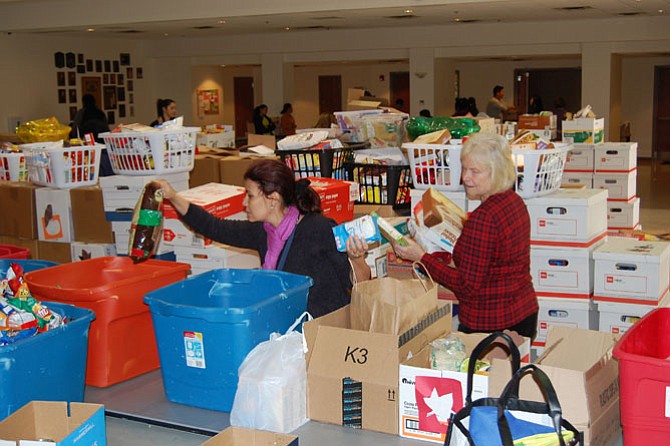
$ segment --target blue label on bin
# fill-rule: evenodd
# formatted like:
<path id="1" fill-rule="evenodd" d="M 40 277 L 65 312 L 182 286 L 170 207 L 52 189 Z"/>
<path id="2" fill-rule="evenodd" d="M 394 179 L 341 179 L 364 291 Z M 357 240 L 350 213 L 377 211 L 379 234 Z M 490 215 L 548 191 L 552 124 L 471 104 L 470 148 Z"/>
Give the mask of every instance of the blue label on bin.
<path id="1" fill-rule="evenodd" d="M 185 356 L 187 365 L 189 367 L 202 368 L 202 369 L 206 368 L 205 359 L 203 337 L 202 333 L 185 331 L 184 334 Z"/>

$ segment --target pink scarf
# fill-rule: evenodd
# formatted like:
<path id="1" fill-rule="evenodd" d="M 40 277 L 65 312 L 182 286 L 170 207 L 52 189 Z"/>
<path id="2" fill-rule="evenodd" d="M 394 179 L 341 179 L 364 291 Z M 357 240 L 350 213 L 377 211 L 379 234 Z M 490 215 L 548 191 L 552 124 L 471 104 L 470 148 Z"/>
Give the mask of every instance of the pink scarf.
<path id="1" fill-rule="evenodd" d="M 279 226 L 275 228 L 272 224 L 265 222 L 264 226 L 267 236 L 267 244 L 268 248 L 262 268 L 268 270 L 272 270 L 276 269 L 280 254 L 286 242 L 295 228 L 300 214 L 296 206 L 289 206 L 285 215 Z"/>

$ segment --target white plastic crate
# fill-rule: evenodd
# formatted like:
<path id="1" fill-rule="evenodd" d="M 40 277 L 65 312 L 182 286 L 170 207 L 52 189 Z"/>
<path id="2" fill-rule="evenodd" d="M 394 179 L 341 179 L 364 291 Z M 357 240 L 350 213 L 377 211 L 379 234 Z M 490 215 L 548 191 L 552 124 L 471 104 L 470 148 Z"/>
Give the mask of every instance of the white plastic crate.
<path id="1" fill-rule="evenodd" d="M 414 187 L 418 189 L 425 189 L 433 187 L 439 190 L 462 190 L 461 179 L 461 163 L 460 158 L 462 146 L 451 144 L 445 145 L 404 143 L 403 148 L 407 150 L 413 181 Z M 522 198 L 530 198 L 545 195 L 560 188 L 562 176 L 567 154 L 573 145 L 568 144 L 559 144 L 556 148 L 535 150 L 513 149 L 512 154 L 516 166 L 517 174 L 516 191 Z"/>
<path id="2" fill-rule="evenodd" d="M 117 174 L 128 175 L 144 175 L 172 173 L 189 171 L 193 169 L 196 147 L 196 140 L 199 127 L 185 127 L 180 129 L 152 131 L 148 132 L 121 132 L 117 133 L 107 132 L 99 135 L 105 142 L 113 171 Z"/>
<path id="3" fill-rule="evenodd" d="M 101 144 L 79 146 L 63 147 L 63 141 L 58 142 L 42 142 L 26 144 L 20 146 L 24 153 L 30 181 L 34 184 L 62 189 L 93 185 L 97 184 L 100 163 L 101 151 L 105 147 Z"/>
<path id="4" fill-rule="evenodd" d="M 0 180 L 9 181 L 13 181 L 28 182 L 28 171 L 24 153 L 20 152 L 0 152 Z"/>

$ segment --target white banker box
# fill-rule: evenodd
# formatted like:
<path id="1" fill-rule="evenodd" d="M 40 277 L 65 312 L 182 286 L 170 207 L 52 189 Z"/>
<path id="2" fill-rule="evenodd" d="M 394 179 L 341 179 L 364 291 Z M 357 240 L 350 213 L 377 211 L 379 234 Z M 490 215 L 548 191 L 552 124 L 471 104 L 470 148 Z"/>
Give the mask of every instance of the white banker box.
<path id="1" fill-rule="evenodd" d="M 594 255 L 595 263 L 594 286 L 594 296 L 596 300 L 617 300 L 630 303 L 641 303 L 655 305 L 668 289 L 670 281 L 670 242 L 656 241 L 641 241 L 633 239 L 619 238 L 613 238 L 595 250 Z"/>
<path id="2" fill-rule="evenodd" d="M 585 247 L 589 246 L 606 233 L 607 227 L 607 192 L 593 189 L 558 189 L 558 190 L 542 197 L 533 198 L 525 200 L 531 220 L 531 244 L 538 245 Z"/>
<path id="3" fill-rule="evenodd" d="M 640 224 L 640 198 L 636 197 L 626 202 L 612 201 L 608 202 L 608 229 L 634 229 Z"/>
<path id="4" fill-rule="evenodd" d="M 624 334 L 631 326 L 648 313 L 658 307 L 670 307 L 670 292 L 667 292 L 657 305 L 650 305 L 604 301 L 598 301 L 599 319 L 599 331 L 615 334 Z"/>
<path id="5" fill-rule="evenodd" d="M 637 171 L 634 170 L 630 172 L 622 172 L 618 173 L 614 172 L 594 172 L 593 187 L 595 189 L 608 190 L 608 200 L 627 201 L 636 196 L 636 187 Z"/>
<path id="6" fill-rule="evenodd" d="M 559 326 L 592 330 L 598 330 L 598 313 L 597 306 L 591 299 L 572 299 L 549 297 L 544 297 L 538 292 L 539 313 L 538 314 L 538 329 L 536 338 L 533 342 L 533 345 L 544 346 L 549 328 L 553 326 Z"/>
<path id="7" fill-rule="evenodd" d="M 595 146 L 595 160 L 594 169 L 596 172 L 607 171 L 629 172 L 637 167 L 637 148 L 638 144 L 635 142 L 606 142 Z"/>
<path id="8" fill-rule="evenodd" d="M 593 172 L 564 171 L 562 177 L 562 184 L 567 184 L 571 185 L 582 184 L 587 188 L 593 188 Z"/>
<path id="9" fill-rule="evenodd" d="M 580 171 L 593 172 L 594 168 L 594 156 L 596 144 L 574 143 L 572 149 L 568 152 L 564 168 L 564 172 L 569 171 Z"/>

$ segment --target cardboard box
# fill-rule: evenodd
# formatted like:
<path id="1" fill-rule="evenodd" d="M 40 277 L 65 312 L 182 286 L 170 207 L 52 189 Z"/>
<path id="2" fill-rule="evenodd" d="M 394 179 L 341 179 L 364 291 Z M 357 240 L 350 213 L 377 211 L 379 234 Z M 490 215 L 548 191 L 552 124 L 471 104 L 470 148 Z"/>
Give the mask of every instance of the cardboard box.
<path id="1" fill-rule="evenodd" d="M 261 145 L 267 147 L 271 149 L 276 150 L 276 137 L 273 135 L 265 135 L 249 134 L 247 140 L 248 144 L 247 147 L 253 147 Z"/>
<path id="2" fill-rule="evenodd" d="M 354 204 L 354 218 L 356 218 L 376 212 L 380 216 L 386 218 L 392 218 L 397 217 L 406 216 L 405 212 L 401 210 L 396 211 L 392 205 L 366 204 Z"/>
<path id="3" fill-rule="evenodd" d="M 38 241 L 38 247 L 37 251 L 41 260 L 48 260 L 59 263 L 70 263 L 72 258 L 70 243 L 62 242 L 54 242 Z M 34 255 L 33 258 L 37 258 Z"/>
<path id="4" fill-rule="evenodd" d="M 594 265 L 593 250 L 605 241 L 601 241 L 588 248 L 563 248 L 559 246 L 553 247 L 532 246 L 530 256 L 530 270 L 535 291 L 548 297 L 555 293 L 557 297 L 565 297 L 581 299 L 591 299 L 594 290 L 593 277 Z"/>
<path id="5" fill-rule="evenodd" d="M 539 306 L 537 335 L 533 343 L 534 346 L 545 346 L 548 331 L 550 327 L 557 326 L 588 329 L 589 330 L 598 330 L 598 314 L 597 305 L 590 299 L 572 299 L 568 296 L 558 297 L 555 294 L 550 297 L 546 297 L 541 293 L 537 293 Z"/>
<path id="6" fill-rule="evenodd" d="M 475 119 L 480 127 L 480 133 L 487 133 L 496 134 L 497 132 L 495 121 L 495 118 L 487 117 L 474 117 L 469 119 Z"/>
<path id="7" fill-rule="evenodd" d="M 173 247 L 177 262 L 189 263 L 191 266 L 191 274 L 195 275 L 215 269 L 227 268 L 246 269 L 260 269 L 261 263 L 258 253 L 256 251 L 234 247 L 217 243 L 201 248 L 187 247 Z"/>
<path id="8" fill-rule="evenodd" d="M 73 239 L 73 226 L 70 193 L 70 189 L 39 188 L 35 192 L 35 212 L 37 220 L 38 235 L 37 239 L 41 241 L 58 242 L 63 242 L 70 243 Z"/>
<path id="9" fill-rule="evenodd" d="M 225 131 L 223 132 L 198 132 L 196 138 L 196 144 L 199 146 L 204 146 L 216 148 L 235 148 L 235 133 L 231 131 Z"/>
<path id="10" fill-rule="evenodd" d="M 189 188 L 193 188 L 205 184 L 212 182 L 220 182 L 220 165 L 221 157 L 215 155 L 203 154 L 196 154 L 194 161 L 194 167 L 189 176 Z"/>
<path id="11" fill-rule="evenodd" d="M 599 331 L 615 334 L 624 334 L 631 326 L 648 313 L 656 308 L 663 307 L 670 307 L 670 290 L 662 297 L 657 305 L 648 305 L 633 303 L 627 303 L 612 301 L 598 301 L 599 317 Z"/>
<path id="12" fill-rule="evenodd" d="M 131 176 L 127 175 L 115 175 L 104 177 L 100 177 L 99 184 L 102 190 L 104 207 L 107 218 L 111 212 L 123 212 L 131 214 L 146 184 L 156 179 L 164 179 L 170 183 L 176 191 L 183 191 L 189 189 L 189 172 L 174 173 L 158 175 Z M 115 221 L 110 219 L 108 217 L 108 221 Z"/>
<path id="13" fill-rule="evenodd" d="M 451 305 L 442 301 L 438 310 L 427 317 L 414 328 L 401 336 L 358 331 L 350 328 L 350 306 L 346 307 L 306 323 L 303 328 L 308 347 L 306 357 L 307 369 L 308 417 L 312 420 L 372 430 L 398 435 L 398 398 L 399 364 L 401 360 L 422 349 L 430 341 L 451 332 Z M 357 391 L 360 398 L 358 418 L 345 414 L 347 402 L 343 402 L 343 390 Z"/>
<path id="14" fill-rule="evenodd" d="M 620 421 L 618 417 L 619 399 L 619 382 L 618 362 L 613 357 L 611 351 L 620 336 L 588 330 L 554 325 L 548 332 L 545 354 L 534 362 L 549 376 L 555 389 L 562 408 L 563 417 L 585 433 L 585 444 L 596 446 L 609 446 L 613 439 L 621 435 Z M 530 377 L 521 380 L 520 399 L 539 401 L 545 401 L 535 383 Z M 504 367 L 490 377 L 489 387 L 491 391 L 500 392 L 511 376 L 509 368 Z"/>
<path id="15" fill-rule="evenodd" d="M 308 177 L 311 183 L 310 187 L 314 189 L 318 194 L 321 200 L 321 206 L 323 215 L 333 219 L 339 224 L 352 220 L 354 217 L 354 202 L 358 197 L 358 193 L 359 187 L 357 183 L 353 182 L 329 178 L 313 177 Z"/>
<path id="16" fill-rule="evenodd" d="M 468 212 L 468 200 L 465 194 L 465 191 L 440 191 L 441 194 L 445 196 L 455 204 L 466 213 Z M 419 189 L 410 189 L 411 205 L 411 211 L 413 216 L 414 207 L 422 200 L 422 196 L 427 190 Z"/>
<path id="17" fill-rule="evenodd" d="M 595 150 L 596 144 L 574 143 L 572 149 L 567 153 L 566 162 L 564 166 L 564 173 L 573 171 L 582 172 L 594 172 L 594 166 Z"/>
<path id="18" fill-rule="evenodd" d="M 220 218 L 245 219 L 243 200 L 245 196 L 245 190 L 241 187 L 216 183 L 210 183 L 178 193 L 192 203 L 200 206 L 213 215 Z M 164 204 L 164 214 L 163 241 L 165 245 L 191 247 L 203 247 L 209 245 L 212 241 L 192 232 L 179 218 L 176 211 L 169 202 Z"/>
<path id="19" fill-rule="evenodd" d="M 0 244 L 11 245 L 29 249 L 30 251 L 30 259 L 39 259 L 38 242 L 37 240 L 31 240 L 8 236 L 0 235 Z"/>
<path id="20" fill-rule="evenodd" d="M 202 446 L 299 446 L 299 439 L 297 436 L 281 434 L 267 431 L 232 426 L 227 428 L 215 436 L 205 442 Z"/>
<path id="21" fill-rule="evenodd" d="M 607 228 L 607 192 L 593 189 L 559 189 L 551 194 L 525 200 L 531 220 L 531 245 L 586 247 L 591 246 L 605 235 Z"/>
<path id="22" fill-rule="evenodd" d="M 267 157 L 245 156 L 227 156 L 219 159 L 220 173 L 220 178 L 218 182 L 244 187 L 244 175 L 245 173 L 253 162 L 259 159 L 269 158 Z M 272 159 L 278 159 L 278 157 L 268 157 Z"/>
<path id="23" fill-rule="evenodd" d="M 594 173 L 593 186 L 594 189 L 608 190 L 608 200 L 613 201 L 628 201 L 636 196 L 636 190 L 637 170 L 632 171 L 627 173 L 599 172 Z"/>
<path id="24" fill-rule="evenodd" d="M 616 202 L 612 201 L 608 202 L 607 210 L 608 220 L 608 229 L 633 229 L 639 226 L 640 222 L 640 197 L 636 197 L 626 202 Z"/>
<path id="25" fill-rule="evenodd" d="M 445 371 L 432 369 L 430 363 L 430 355 L 432 347 L 428 345 L 412 357 L 400 363 L 399 372 L 399 432 L 401 437 L 417 439 L 442 444 L 444 443 L 450 414 L 458 412 L 464 405 L 467 394 L 467 372 Z M 490 395 L 488 387 L 489 376 L 475 374 L 473 378 L 472 400 L 476 400 Z M 472 351 L 488 334 L 477 333 L 472 334 L 454 333 L 464 342 L 468 358 Z M 432 406 L 424 400 L 416 400 L 417 387 L 432 388 L 431 394 L 436 396 Z M 522 362 L 530 362 L 530 340 L 526 339 L 519 348 Z M 504 361 L 496 361 L 495 368 L 504 367 L 509 369 L 510 365 Z M 500 345 L 492 348 L 507 352 Z M 495 373 L 493 368 L 490 373 Z"/>
<path id="26" fill-rule="evenodd" d="M 35 192 L 38 187 L 29 183 L 17 182 L 0 182 L 0 203 L 2 203 L 2 211 L 0 214 L 0 235 L 8 236 L 31 240 L 38 239 L 35 198 Z"/>
<path id="27" fill-rule="evenodd" d="M 546 129 L 551 130 L 557 128 L 557 116 L 555 115 L 546 116 L 534 115 L 527 115 L 525 114 L 518 117 L 518 121 L 517 128 L 520 130 L 525 129 L 532 130 L 544 130 Z"/>
<path id="28" fill-rule="evenodd" d="M 594 251 L 595 266 L 594 273 L 594 298 L 597 300 L 656 305 L 669 288 L 670 284 L 670 242 L 658 241 L 641 241 L 633 239 L 619 238 L 613 238 Z"/>
<path id="29" fill-rule="evenodd" d="M 70 189 L 70 195 L 72 210 L 72 219 L 74 234 L 74 240 L 81 242 L 105 244 L 113 243 L 114 241 L 111 223 L 106 221 L 103 200 L 102 190 L 95 186 Z"/>
<path id="30" fill-rule="evenodd" d="M 562 177 L 562 187 L 566 185 L 571 186 L 578 185 L 582 185 L 586 188 L 591 189 L 593 188 L 593 172 L 573 172 L 575 171 L 568 172 L 564 171 Z"/>
<path id="31" fill-rule="evenodd" d="M 573 120 L 565 120 L 562 124 L 562 138 L 563 142 L 572 143 L 599 143 L 604 141 L 604 118 L 578 118 Z"/>
<path id="32" fill-rule="evenodd" d="M 71 254 L 71 259 L 73 262 L 85 260 L 93 258 L 108 256 L 117 256 L 117 251 L 115 245 L 112 243 L 87 243 L 75 241 L 70 244 Z"/>
<path id="33" fill-rule="evenodd" d="M 13 446 L 33 444 L 48 446 L 71 446 L 83 444 L 103 446 L 107 445 L 104 406 L 99 404 L 81 403 L 74 402 L 70 403 L 61 402 L 34 401 L 27 404 L 2 421 L 0 423 L 0 446 Z"/>
<path id="34" fill-rule="evenodd" d="M 597 172 L 629 172 L 637 168 L 637 151 L 638 143 L 634 142 L 630 143 L 623 142 L 606 142 L 595 146 L 595 159 L 594 170 Z"/>

